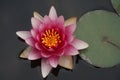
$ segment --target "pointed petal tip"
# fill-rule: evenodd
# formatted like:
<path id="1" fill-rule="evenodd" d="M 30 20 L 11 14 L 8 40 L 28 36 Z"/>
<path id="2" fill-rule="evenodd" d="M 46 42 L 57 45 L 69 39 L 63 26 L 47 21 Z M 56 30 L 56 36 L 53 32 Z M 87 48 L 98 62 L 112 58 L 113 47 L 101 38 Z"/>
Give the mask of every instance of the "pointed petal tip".
<path id="1" fill-rule="evenodd" d="M 36 10 L 35 12 L 34 10 L 33 15 L 35 17 L 34 15 L 39 14 Z"/>
<path id="2" fill-rule="evenodd" d="M 84 45 L 81 45 L 81 49 L 85 49 L 89 47 L 89 44 L 83 41 L 82 44 Z"/>
<path id="3" fill-rule="evenodd" d="M 72 17 L 68 19 L 67 19 L 64 24 L 65 27 L 72 24 L 76 24 L 77 18 L 78 17 Z"/>
<path id="4" fill-rule="evenodd" d="M 31 33 L 28 31 L 17 31 L 16 34 L 18 36 L 24 40 L 30 37 L 31 37 Z"/>
<path id="5" fill-rule="evenodd" d="M 88 48 L 89 46 L 88 42 L 87 44 L 86 42 L 86 47 L 84 48 Z"/>
<path id="6" fill-rule="evenodd" d="M 89 47 L 89 44 L 83 41 L 76 38 L 72 41 L 71 45 L 72 43 L 72 47 L 73 45 L 76 49 L 80 50 L 85 49 Z"/>
<path id="7" fill-rule="evenodd" d="M 55 8 L 54 7 L 53 5 L 50 9 L 49 13 L 49 17 L 53 20 L 56 20 L 57 18 L 57 13 Z"/>
<path id="8" fill-rule="evenodd" d="M 52 67 L 56 68 L 58 64 L 59 58 L 61 57 L 53 57 L 55 58 L 51 57 L 53 58 L 49 58 L 49 62 Z"/>
<path id="9" fill-rule="evenodd" d="M 34 11 L 33 14 L 33 16 L 41 21 L 43 20 L 43 18 L 38 12 Z"/>
<path id="10" fill-rule="evenodd" d="M 19 31 L 18 32 L 17 30 L 16 35 L 19 36 Z"/>
<path id="11" fill-rule="evenodd" d="M 45 78 L 48 76 L 44 74 L 43 75 L 42 73 L 42 77 Z"/>
<path id="12" fill-rule="evenodd" d="M 46 59 L 42 59 L 41 62 L 41 70 L 43 78 L 46 78 L 52 69 L 52 67 L 48 62 Z"/>
<path id="13" fill-rule="evenodd" d="M 54 9 L 55 11 L 55 7 L 52 5 L 50 9 Z"/>
<path id="14" fill-rule="evenodd" d="M 19 36 L 21 31 L 17 31 L 16 34 L 18 36 Z"/>
<path id="15" fill-rule="evenodd" d="M 19 57 L 22 58 L 28 58 L 28 56 L 31 50 L 31 47 L 28 47 L 25 49 L 24 50 L 20 55 Z"/>

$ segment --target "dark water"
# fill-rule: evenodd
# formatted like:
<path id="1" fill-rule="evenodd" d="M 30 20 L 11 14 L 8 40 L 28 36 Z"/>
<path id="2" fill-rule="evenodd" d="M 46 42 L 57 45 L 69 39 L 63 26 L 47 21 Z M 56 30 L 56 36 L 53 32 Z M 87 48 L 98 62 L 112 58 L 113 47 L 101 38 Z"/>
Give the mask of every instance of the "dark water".
<path id="1" fill-rule="evenodd" d="M 21 50 L 25 48 L 27 45 L 23 42 L 20 41 L 16 35 L 15 32 L 19 30 L 29 30 L 31 27 L 31 21 L 30 21 L 33 11 L 37 11 L 38 12 L 42 15 L 48 14 L 49 10 L 51 5 L 54 5 L 58 13 L 58 15 L 64 15 L 66 19 L 73 16 L 77 16 L 79 18 L 84 14 L 89 11 L 95 10 L 97 9 L 101 9 L 114 12 L 114 10 L 111 4 L 110 0 L 0 0 L 0 80 L 43 80 L 43 79 L 41 75 L 40 69 L 37 65 L 40 63 L 36 62 L 29 62 L 31 61 L 21 59 L 18 57 Z M 79 59 L 75 65 L 73 70 L 67 70 L 63 68 L 59 67 L 58 68 L 53 70 L 51 74 L 50 73 L 46 80 L 120 80 L 120 65 L 118 65 L 112 68 L 100 69 L 102 68 L 96 68 L 93 66 L 89 64 L 84 61 Z M 32 64 L 35 63 L 37 64 Z"/>

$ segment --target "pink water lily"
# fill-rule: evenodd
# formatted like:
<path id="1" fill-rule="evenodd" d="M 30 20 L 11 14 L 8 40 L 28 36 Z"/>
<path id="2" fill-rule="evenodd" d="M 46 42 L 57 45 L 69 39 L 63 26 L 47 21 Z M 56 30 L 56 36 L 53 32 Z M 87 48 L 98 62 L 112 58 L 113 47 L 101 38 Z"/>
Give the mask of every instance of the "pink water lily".
<path id="1" fill-rule="evenodd" d="M 52 68 L 56 68 L 58 64 L 61 65 L 63 64 L 65 65 L 69 65 L 69 61 L 67 60 L 72 59 L 71 55 L 72 56 L 79 54 L 78 50 L 84 49 L 88 47 L 88 44 L 83 41 L 80 40 L 74 37 L 73 34 L 75 32 L 76 26 L 76 18 L 71 18 L 65 21 L 63 16 L 57 16 L 57 14 L 55 8 L 52 6 L 50 10 L 49 15 L 45 15 L 44 17 L 40 16 L 38 13 L 34 12 L 34 17 L 31 18 L 32 28 L 30 31 L 17 31 L 16 34 L 26 42 L 29 46 L 29 47 L 25 53 L 25 55 L 21 55 L 25 57 L 27 54 L 27 58 L 30 60 L 34 60 L 41 59 L 41 67 L 42 75 L 44 78 L 48 75 Z M 68 64 L 64 64 L 64 63 L 64 62 L 68 62 Z"/>

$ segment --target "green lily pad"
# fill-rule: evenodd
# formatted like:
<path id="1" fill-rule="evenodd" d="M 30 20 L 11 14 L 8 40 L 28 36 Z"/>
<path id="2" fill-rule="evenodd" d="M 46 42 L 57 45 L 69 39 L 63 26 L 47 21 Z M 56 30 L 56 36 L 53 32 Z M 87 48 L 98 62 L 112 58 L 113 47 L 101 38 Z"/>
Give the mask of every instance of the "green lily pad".
<path id="1" fill-rule="evenodd" d="M 112 4 L 114 8 L 120 16 L 120 0 L 111 0 Z"/>
<path id="2" fill-rule="evenodd" d="M 120 63 L 120 17 L 117 17 L 119 16 L 111 12 L 109 12 L 102 10 L 95 10 L 97 11 L 93 11 L 89 12 L 81 17 L 77 25 L 76 37 L 77 37 L 82 40 L 88 43 L 89 45 L 89 47 L 87 49 L 80 52 L 80 56 L 89 63 L 96 66 L 101 67 L 111 67 L 119 63 Z"/>

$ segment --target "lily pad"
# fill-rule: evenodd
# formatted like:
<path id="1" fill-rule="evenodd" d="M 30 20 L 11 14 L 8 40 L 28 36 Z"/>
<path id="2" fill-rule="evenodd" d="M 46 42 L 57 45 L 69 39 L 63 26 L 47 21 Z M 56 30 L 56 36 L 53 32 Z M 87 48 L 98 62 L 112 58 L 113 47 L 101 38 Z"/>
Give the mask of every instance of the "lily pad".
<path id="1" fill-rule="evenodd" d="M 120 0 L 111 0 L 112 4 L 114 8 L 120 16 Z"/>
<path id="2" fill-rule="evenodd" d="M 98 67 L 111 67 L 117 65 L 119 62 L 120 64 L 120 17 L 117 16 L 119 15 L 114 14 L 114 13 L 102 10 L 95 10 L 97 11 L 93 11 L 89 12 L 81 17 L 77 25 L 77 29 L 76 34 L 77 37 L 86 42 L 89 44 L 89 48 L 87 48 L 87 49 L 80 52 L 80 54 L 81 58 L 85 60 L 89 63 Z"/>

